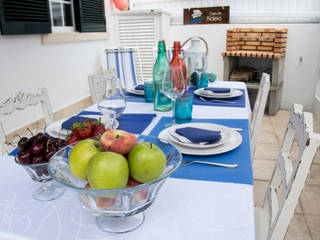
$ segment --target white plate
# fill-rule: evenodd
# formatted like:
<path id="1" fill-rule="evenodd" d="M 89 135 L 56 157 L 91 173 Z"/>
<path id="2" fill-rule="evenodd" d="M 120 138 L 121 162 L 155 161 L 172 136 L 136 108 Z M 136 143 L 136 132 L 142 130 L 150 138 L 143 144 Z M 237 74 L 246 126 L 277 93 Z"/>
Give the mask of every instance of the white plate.
<path id="1" fill-rule="evenodd" d="M 66 119 L 62 119 L 51 124 L 46 128 L 46 132 L 51 136 L 57 138 L 65 139 L 65 137 L 72 131 L 70 130 L 69 130 L 61 128 L 62 123 L 69 118 L 64 118 Z M 100 119 L 98 118 L 103 116 L 99 115 L 81 115 L 81 117 L 87 117 L 89 118 Z M 106 125 L 105 123 L 105 128 L 109 128 L 111 123 L 109 119 L 108 118 Z M 119 124 L 119 123 L 116 119 L 115 124 L 115 128 L 118 128 Z"/>
<path id="2" fill-rule="evenodd" d="M 221 125 L 216 124 L 204 123 L 188 123 L 186 124 L 182 124 L 176 127 L 177 128 L 192 127 L 197 128 L 214 131 L 220 131 L 221 137 L 222 138 L 218 141 L 210 144 L 203 144 L 191 143 L 183 142 L 178 140 L 179 135 L 176 133 L 171 131 L 175 131 L 171 127 L 167 129 L 168 137 L 172 142 L 186 147 L 193 148 L 201 148 L 199 149 L 207 148 L 211 148 L 219 146 L 227 142 L 231 136 L 232 132 L 231 134 L 232 129 L 229 128 Z M 174 135 L 178 135 L 177 137 Z"/>
<path id="3" fill-rule="evenodd" d="M 199 96 L 207 98 L 222 99 L 226 99 L 238 97 L 242 95 L 244 93 L 240 90 L 236 89 L 231 89 L 231 93 L 227 95 L 226 94 L 216 93 L 207 94 L 203 92 L 204 87 L 200 89 L 196 89 L 193 93 Z"/>
<path id="4" fill-rule="evenodd" d="M 136 86 L 132 86 L 134 87 L 128 88 L 127 87 L 126 91 L 132 94 L 144 96 L 144 90 L 137 90 L 133 88 Z"/>
<path id="5" fill-rule="evenodd" d="M 215 155 L 228 152 L 236 148 L 240 145 L 242 141 L 242 137 L 237 131 L 233 130 L 231 130 L 231 135 L 229 139 L 226 143 L 216 147 L 212 148 L 199 149 L 183 146 L 170 141 L 168 134 L 167 129 L 165 129 L 159 133 L 158 137 L 163 140 L 171 142 L 181 153 L 191 155 L 197 155 L 202 156 L 211 155 Z"/>

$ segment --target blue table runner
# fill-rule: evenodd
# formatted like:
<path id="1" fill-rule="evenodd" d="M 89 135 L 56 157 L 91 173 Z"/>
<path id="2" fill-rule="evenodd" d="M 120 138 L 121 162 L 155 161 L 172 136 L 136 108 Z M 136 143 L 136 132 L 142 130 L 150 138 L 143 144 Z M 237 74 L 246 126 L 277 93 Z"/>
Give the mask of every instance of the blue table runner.
<path id="1" fill-rule="evenodd" d="M 191 87 L 188 89 L 188 93 L 194 95 L 193 104 L 196 105 L 212 106 L 231 107 L 245 107 L 245 91 L 242 89 L 238 89 L 244 93 L 241 96 L 233 98 L 227 99 L 216 99 L 219 100 L 234 102 L 237 102 L 232 104 L 231 103 L 215 102 L 213 101 L 209 102 L 205 102 L 200 99 L 199 96 L 195 95 L 194 92 L 196 89 L 195 87 Z M 208 100 L 210 100 L 209 97 Z"/>
<path id="2" fill-rule="evenodd" d="M 226 153 L 216 155 L 204 156 L 192 156 L 183 154 L 183 159 L 190 161 L 191 160 L 197 160 L 210 161 L 222 163 L 236 163 L 240 166 L 236 168 L 226 168 L 195 163 L 185 166 L 181 165 L 179 168 L 171 177 L 177 178 L 197 180 L 213 181 L 246 184 L 253 185 L 253 175 L 252 170 L 250 149 L 249 130 L 249 122 L 245 119 L 193 119 L 192 122 L 202 122 L 218 124 L 230 127 L 244 129 L 240 133 L 242 137 L 242 142 L 239 147 Z M 157 136 L 165 127 L 165 125 L 171 121 L 171 117 L 162 117 L 158 123 L 150 133 L 153 136 Z"/>
<path id="3" fill-rule="evenodd" d="M 136 95 L 128 92 L 124 90 L 123 93 L 124 91 L 125 96 L 127 96 L 126 101 L 129 102 L 141 102 L 148 103 L 146 102 L 145 101 L 144 95 Z"/>

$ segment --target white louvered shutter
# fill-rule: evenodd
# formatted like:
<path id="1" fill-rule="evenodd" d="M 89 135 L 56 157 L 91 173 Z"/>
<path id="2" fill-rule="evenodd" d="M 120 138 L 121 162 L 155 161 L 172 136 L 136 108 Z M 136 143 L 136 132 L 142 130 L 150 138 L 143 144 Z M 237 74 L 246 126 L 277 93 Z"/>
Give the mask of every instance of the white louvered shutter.
<path id="1" fill-rule="evenodd" d="M 141 12 L 138 14 L 118 15 L 116 20 L 117 26 L 117 34 L 118 44 L 123 47 L 134 47 L 138 49 L 138 54 L 135 55 L 137 63 L 140 58 L 142 69 L 140 69 L 139 64 L 136 64 L 138 79 L 142 82 L 141 75 L 141 71 L 142 70 L 143 78 L 146 79 L 152 79 L 152 71 L 154 63 L 154 55 L 153 50 L 157 43 L 160 38 L 165 38 L 162 33 L 164 28 L 163 23 L 164 21 L 162 20 L 163 16 L 160 12 L 156 12 L 153 14 L 149 12 Z M 169 19 L 167 22 L 169 23 Z"/>

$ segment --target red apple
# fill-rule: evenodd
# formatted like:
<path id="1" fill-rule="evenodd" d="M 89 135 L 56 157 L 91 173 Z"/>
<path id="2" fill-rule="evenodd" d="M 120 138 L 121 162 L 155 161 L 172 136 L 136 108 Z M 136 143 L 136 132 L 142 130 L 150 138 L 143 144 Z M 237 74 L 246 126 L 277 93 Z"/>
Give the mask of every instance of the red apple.
<path id="1" fill-rule="evenodd" d="M 103 151 L 109 151 L 117 153 L 124 155 L 130 152 L 130 151 L 137 143 L 137 138 L 134 134 L 121 130 L 106 130 L 108 131 L 104 132 L 100 139 L 100 147 L 101 147 Z"/>
<path id="2" fill-rule="evenodd" d="M 86 207 L 91 208 L 89 202 L 89 198 L 88 194 L 86 194 L 82 193 L 81 195 L 83 199 L 83 203 Z M 90 189 L 91 187 L 89 183 L 88 182 L 85 186 L 85 189 Z"/>
<path id="3" fill-rule="evenodd" d="M 148 189 L 147 187 L 143 189 L 138 192 L 134 195 L 137 200 L 145 200 L 148 196 Z M 141 184 L 143 183 L 138 182 L 133 179 L 129 177 L 127 185 L 127 187 L 131 187 L 136 186 Z"/>
<path id="4" fill-rule="evenodd" d="M 97 207 L 101 208 L 105 208 L 113 206 L 115 203 L 116 199 L 114 198 L 97 197 L 96 199 L 96 203 Z M 87 198 L 85 204 L 88 208 L 92 208 L 89 205 L 89 200 L 87 195 L 85 194 L 87 196 L 83 196 Z M 89 183 L 88 182 L 85 186 L 86 189 L 90 189 L 91 187 Z"/>
<path id="5" fill-rule="evenodd" d="M 116 200 L 115 198 L 98 197 L 97 197 L 96 199 L 96 203 L 97 207 L 102 208 L 107 208 L 113 206 L 115 204 Z"/>

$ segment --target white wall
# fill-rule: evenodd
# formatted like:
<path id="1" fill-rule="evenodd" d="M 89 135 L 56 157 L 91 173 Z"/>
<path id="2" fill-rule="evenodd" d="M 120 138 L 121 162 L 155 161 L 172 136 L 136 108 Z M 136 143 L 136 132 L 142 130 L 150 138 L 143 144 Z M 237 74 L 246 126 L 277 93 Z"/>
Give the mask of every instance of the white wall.
<path id="1" fill-rule="evenodd" d="M 194 26 L 190 25 L 184 26 L 170 26 L 171 40 L 178 40 L 183 41 L 192 36 L 202 36 L 208 43 L 209 47 L 208 68 L 208 72 L 213 72 L 217 74 L 217 79 L 222 81 L 223 73 L 223 62 L 221 52 L 225 50 L 226 34 L 226 28 L 247 27 L 253 27 L 260 28 L 269 27 L 288 28 L 287 54 L 285 67 L 283 93 L 281 104 L 281 109 L 289 109 L 293 102 L 303 104 L 308 111 L 312 111 L 312 106 L 314 95 L 317 67 L 319 66 L 318 57 L 318 52 L 320 48 L 319 40 L 320 38 L 320 24 L 249 24 L 238 24 L 220 25 L 198 25 Z M 302 64 L 298 60 L 300 56 L 304 58 Z"/>
<path id="2" fill-rule="evenodd" d="M 19 91 L 31 92 L 40 87 L 46 87 L 49 93 L 49 97 L 54 111 L 58 110 L 90 95 L 88 84 L 88 75 L 95 73 L 99 70 L 100 62 L 99 50 L 108 46 L 108 40 L 45 45 L 41 44 L 41 39 L 40 35 L 22 35 L 18 36 L 0 36 L 0 102 L 2 102 L 12 93 Z M 5 120 L 5 131 L 9 132 L 35 120 L 43 116 L 37 111 L 33 109 L 23 114 L 17 114 Z"/>
<path id="3" fill-rule="evenodd" d="M 87 79 L 88 75 L 95 73 L 99 70 L 100 62 L 99 50 L 104 47 L 112 46 L 115 41 L 115 30 L 113 29 L 109 40 L 46 45 L 42 45 L 40 35 L 0 36 L 0 102 L 4 101 L 9 94 L 19 91 L 30 91 L 43 86 L 48 88 L 50 100 L 55 111 L 80 100 L 90 95 Z M 183 41 L 191 36 L 199 35 L 205 38 L 209 44 L 209 67 L 208 71 L 216 73 L 221 81 L 223 70 L 223 61 L 220 53 L 225 50 L 225 34 L 227 28 L 238 27 L 285 27 L 289 28 L 287 55 L 285 70 L 284 90 L 281 105 L 282 109 L 288 109 L 294 101 L 303 105 L 311 112 L 315 86 L 316 67 L 319 65 L 316 53 L 319 52 L 320 24 L 252 25 L 237 24 L 239 25 L 208 25 L 186 26 L 170 26 L 169 30 L 172 40 L 178 40 Z M 34 109 L 28 114 L 19 114 L 8 119 L 5 123 L 5 128 L 7 132 L 21 127 L 41 117 Z M 302 63 L 297 62 L 300 55 L 304 59 Z"/>

